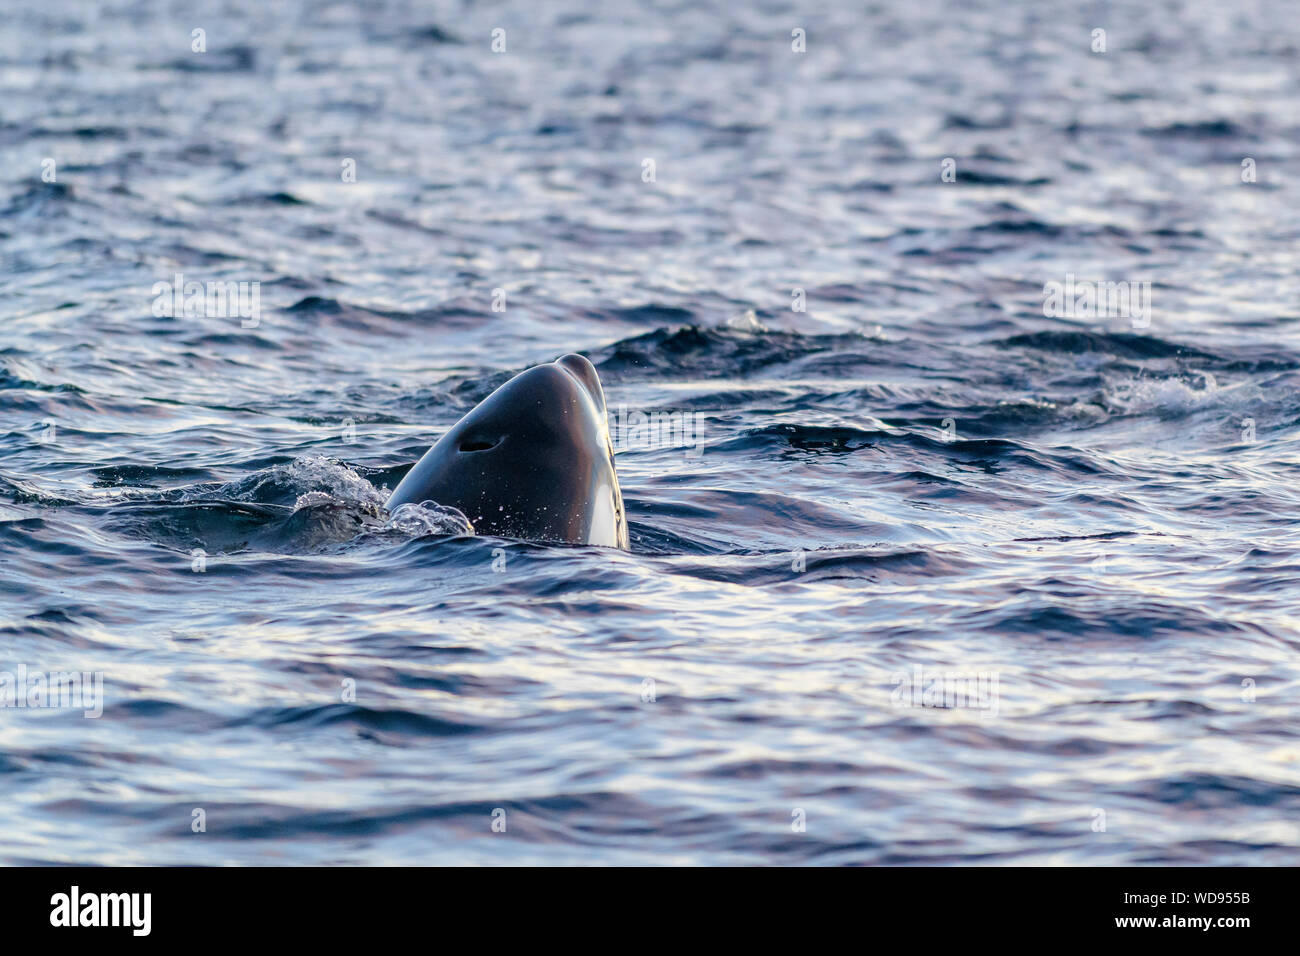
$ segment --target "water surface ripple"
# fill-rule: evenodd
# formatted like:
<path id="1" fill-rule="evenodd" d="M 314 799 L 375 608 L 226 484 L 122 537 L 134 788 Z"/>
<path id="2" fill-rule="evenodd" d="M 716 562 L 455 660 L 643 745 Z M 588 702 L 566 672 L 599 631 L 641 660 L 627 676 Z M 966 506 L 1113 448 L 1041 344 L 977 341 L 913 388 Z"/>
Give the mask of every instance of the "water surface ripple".
<path id="1" fill-rule="evenodd" d="M 0 614 L 0 669 L 103 672 L 103 716 L 64 709 L 0 710 L 0 862 L 327 863 L 1294 864 L 1300 843 L 1300 724 L 1297 220 L 1300 21 L 1288 3 L 785 3 L 244 3 L 44 2 L 10 10 L 0 28 Z M 384 514 L 385 492 L 450 424 L 514 372 L 573 350 L 593 359 L 614 410 L 699 414 L 704 448 L 634 447 L 617 456 L 634 539 L 631 553 L 476 538 L 438 514 Z M 1043 286 L 1067 278 L 1151 282 L 1151 320 L 1044 317 Z M 260 283 L 261 318 L 155 315 L 153 288 L 174 278 Z M 996 675 L 996 708 L 911 697 L 920 675 Z"/>

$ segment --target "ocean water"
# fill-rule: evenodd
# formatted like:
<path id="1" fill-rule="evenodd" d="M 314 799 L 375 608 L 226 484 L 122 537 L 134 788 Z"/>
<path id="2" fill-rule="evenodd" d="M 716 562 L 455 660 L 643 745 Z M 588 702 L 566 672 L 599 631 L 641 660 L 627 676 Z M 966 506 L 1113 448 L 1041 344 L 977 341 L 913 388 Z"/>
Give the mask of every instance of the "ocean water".
<path id="1" fill-rule="evenodd" d="M 1300 24 L 1290 3 L 877 2 L 196 3 L 45 1 L 6 5 L 0 42 L 0 669 L 12 678 L 0 717 L 0 862 L 183 864 L 1295 864 L 1300 846 L 1299 240 Z M 444 430 L 512 374 L 572 350 L 596 363 L 618 426 L 654 413 L 691 430 L 631 439 L 616 458 L 631 521 L 631 552 L 475 537 L 447 513 L 383 510 L 386 493 Z M 77 671 L 103 682 L 95 707 L 16 706 L 38 676 Z M 245 298 L 174 315 L 167 283 L 247 283 Z M 1124 283 L 1102 310 L 1076 292 L 1095 282 Z"/>

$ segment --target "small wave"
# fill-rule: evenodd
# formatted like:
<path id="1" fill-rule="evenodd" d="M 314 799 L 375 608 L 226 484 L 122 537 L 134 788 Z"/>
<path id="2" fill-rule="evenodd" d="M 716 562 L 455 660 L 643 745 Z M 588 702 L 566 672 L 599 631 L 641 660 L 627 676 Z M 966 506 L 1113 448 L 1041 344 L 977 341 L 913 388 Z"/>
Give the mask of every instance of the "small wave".
<path id="1" fill-rule="evenodd" d="M 336 459 L 320 457 L 303 457 L 224 484 L 180 492 L 177 499 L 182 503 L 199 499 L 219 498 L 224 500 L 269 504 L 296 505 L 301 497 L 312 492 L 322 492 L 339 501 L 358 505 L 378 511 L 387 499 L 387 495 L 352 468 Z"/>
<path id="2" fill-rule="evenodd" d="M 1 217 L 28 218 L 38 215 L 47 216 L 66 209 L 79 202 L 79 197 L 72 187 L 65 183 L 54 182 L 35 184 L 13 196 L 0 213 Z"/>
<path id="3" fill-rule="evenodd" d="M 1148 377 L 1136 378 L 1113 383 L 1107 387 L 1101 402 L 1107 409 L 1124 414 L 1139 414 L 1154 412 L 1166 417 L 1185 413 L 1207 407 L 1221 407 L 1224 395 L 1232 393 L 1219 385 L 1214 375 L 1208 372 L 1202 372 L 1163 378 Z M 1258 389 L 1250 388 L 1246 391 L 1236 390 L 1243 403 L 1258 396 Z"/>
<path id="4" fill-rule="evenodd" d="M 1160 138 L 1201 139 L 1210 139 L 1231 138 L 1235 140 L 1249 139 L 1251 134 L 1234 122 L 1224 119 L 1193 122 L 1178 122 L 1156 127 L 1146 127 L 1141 130 L 1143 135 Z"/>
<path id="5" fill-rule="evenodd" d="M 253 46 L 241 44 L 215 48 L 204 53 L 174 59 L 163 65 L 163 69 L 184 72 L 211 73 L 237 73 L 252 72 L 257 66 L 257 51 Z M 151 64 L 140 69 L 154 69 L 158 67 Z"/>
<path id="6" fill-rule="evenodd" d="M 149 488 L 161 483 L 174 482 L 178 480 L 197 478 L 204 472 L 200 469 L 157 466 L 125 465 L 95 467 L 90 471 L 96 477 L 95 486 L 100 487 L 128 487 Z"/>
<path id="7" fill-rule="evenodd" d="M 231 202 L 244 206 L 302 206 L 311 205 L 309 201 L 284 191 L 277 191 L 269 193 L 249 195 L 232 200 L 222 200 L 223 203 Z"/>
<path id="8" fill-rule="evenodd" d="M 254 551 L 279 554 L 306 554 L 382 541 L 401 542 L 424 536 L 458 536 L 475 534 L 471 523 L 458 510 L 431 502 L 401 506 L 391 515 L 385 510 L 387 487 L 378 488 L 354 469 L 336 459 L 308 457 L 277 465 L 226 483 L 209 483 L 166 491 L 151 497 L 134 489 L 131 498 L 108 506 L 107 525 L 121 534 L 149 539 L 182 550 L 202 549 L 209 554 Z"/>
<path id="9" fill-rule="evenodd" d="M 997 347 L 1010 348 L 1028 348 L 1045 351 L 1072 354 L 1101 353 L 1137 359 L 1167 358 L 1174 357 L 1213 359 L 1213 355 L 1190 346 L 1171 342 L 1154 337 L 1128 333 L 1102 333 L 1075 331 L 1041 331 L 1016 335 L 991 343 Z"/>
<path id="10" fill-rule="evenodd" d="M 683 326 L 672 328 L 665 327 L 617 342 L 591 357 L 602 377 L 614 382 L 670 371 L 693 376 L 730 376 L 743 375 L 809 355 L 862 345 L 868 338 L 859 334 L 829 334 L 813 335 L 767 329 L 751 311 L 723 327 Z"/>
<path id="11" fill-rule="evenodd" d="M 436 737 L 452 736 L 484 730 L 484 726 L 447 719 L 410 710 L 366 707 L 354 704 L 333 703 L 335 704 L 262 709 L 249 717 L 232 721 L 230 726 L 241 726 L 249 723 L 265 727 L 298 726 L 304 729 L 336 725 L 342 725 L 361 731 L 382 732 L 399 736 Z"/>
<path id="12" fill-rule="evenodd" d="M 457 509 L 429 502 L 411 503 L 400 505 L 392 512 L 386 527 L 409 537 L 428 535 L 471 535 L 475 533 L 472 525 L 464 514 Z"/>
<path id="13" fill-rule="evenodd" d="M 817 454 L 847 453 L 870 447 L 881 441 L 895 436 L 884 430 L 870 430 L 846 426 L 834 426 L 777 424 L 746 430 L 741 436 L 724 442 L 711 451 L 751 450 L 776 446 Z"/>
<path id="14" fill-rule="evenodd" d="M 291 316 L 305 317 L 374 334 L 408 334 L 401 326 L 405 324 L 434 325 L 462 324 L 481 321 L 492 313 L 474 307 L 462 300 L 449 301 L 433 308 L 410 311 L 376 309 L 343 302 L 335 298 L 309 294 L 284 310 Z"/>
<path id="15" fill-rule="evenodd" d="M 712 558 L 709 564 L 693 564 L 677 568 L 678 572 L 702 579 L 752 587 L 786 584 L 862 583 L 914 577 L 925 580 L 968 572 L 976 565 L 955 555 L 912 549 L 884 551 L 859 548 L 784 552 L 774 555 L 739 557 L 724 563 Z"/>

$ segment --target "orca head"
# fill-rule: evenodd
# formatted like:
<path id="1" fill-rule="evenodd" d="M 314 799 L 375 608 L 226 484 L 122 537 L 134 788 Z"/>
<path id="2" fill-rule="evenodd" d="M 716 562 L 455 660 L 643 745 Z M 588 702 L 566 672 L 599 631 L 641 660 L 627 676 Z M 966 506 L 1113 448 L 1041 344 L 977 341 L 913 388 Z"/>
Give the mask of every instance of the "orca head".
<path id="1" fill-rule="evenodd" d="M 453 426 L 406 475 L 388 500 L 387 509 L 428 500 L 462 510 L 478 533 L 505 537 L 629 548 L 624 506 L 614 464 L 603 391 L 595 367 L 584 357 L 569 353 L 556 361 L 528 369 L 506 382 Z"/>

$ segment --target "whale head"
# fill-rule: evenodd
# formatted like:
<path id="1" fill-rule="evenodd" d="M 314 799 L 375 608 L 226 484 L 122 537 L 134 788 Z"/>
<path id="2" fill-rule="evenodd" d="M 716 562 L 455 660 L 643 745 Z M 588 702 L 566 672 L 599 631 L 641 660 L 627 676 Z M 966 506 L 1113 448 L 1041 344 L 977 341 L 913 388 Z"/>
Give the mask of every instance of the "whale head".
<path id="1" fill-rule="evenodd" d="M 466 515 L 478 533 L 512 538 L 629 548 L 629 540 L 624 505 L 615 469 L 603 392 L 595 367 L 583 356 L 569 353 L 556 361 L 530 368 L 507 381 L 455 424 L 408 472 L 386 503 L 390 512 L 402 504 L 430 501 L 455 507 Z"/>

